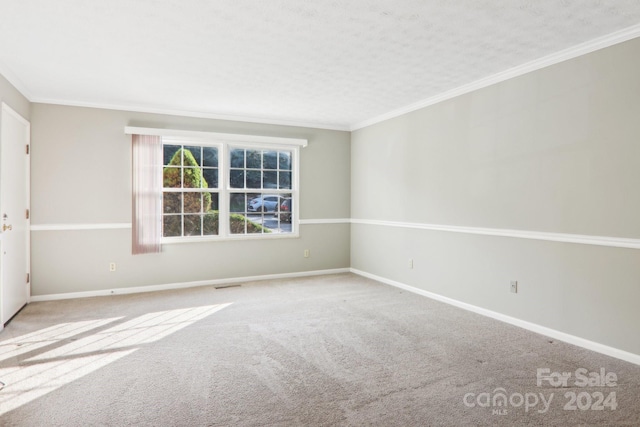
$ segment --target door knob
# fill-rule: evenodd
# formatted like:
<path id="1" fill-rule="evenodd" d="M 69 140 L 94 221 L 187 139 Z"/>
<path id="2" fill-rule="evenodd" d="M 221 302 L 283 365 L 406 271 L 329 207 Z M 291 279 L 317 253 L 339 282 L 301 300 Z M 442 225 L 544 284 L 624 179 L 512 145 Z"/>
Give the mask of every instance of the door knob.
<path id="1" fill-rule="evenodd" d="M 2 227 L 2 231 L 7 231 L 7 230 L 11 231 L 12 229 L 12 225 L 8 225 L 4 224 Z"/>

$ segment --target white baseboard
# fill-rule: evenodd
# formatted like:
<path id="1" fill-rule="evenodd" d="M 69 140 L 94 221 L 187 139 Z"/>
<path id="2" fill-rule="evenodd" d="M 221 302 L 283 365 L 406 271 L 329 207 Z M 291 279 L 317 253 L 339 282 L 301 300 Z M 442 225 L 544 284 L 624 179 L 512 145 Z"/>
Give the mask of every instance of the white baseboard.
<path id="1" fill-rule="evenodd" d="M 149 292 L 180 289 L 204 286 L 209 286 L 275 279 L 279 279 L 325 275 L 345 273 L 350 273 L 350 268 L 342 268 L 338 269 L 332 269 L 287 273 L 242 277 L 196 281 L 143 286 L 123 288 L 106 289 L 102 290 L 64 293 L 32 296 L 29 302 L 37 302 L 90 297 L 128 294 Z"/>
<path id="2" fill-rule="evenodd" d="M 543 335 L 596 352 L 632 363 L 640 366 L 640 355 L 632 353 L 572 335 L 536 324 L 466 303 L 392 280 L 356 269 L 352 268 L 349 270 L 355 274 L 414 293 L 472 312 L 523 328 L 539 334 Z"/>
<path id="3" fill-rule="evenodd" d="M 197 281 L 112 289 L 32 296 L 29 302 L 37 302 L 89 297 L 118 295 L 189 288 L 203 286 L 211 286 L 234 283 L 324 275 L 347 273 L 349 272 L 426 297 L 516 326 L 571 344 L 635 364 L 640 366 L 640 355 L 632 353 L 562 332 L 533 323 L 437 294 L 402 283 L 353 268 L 331 269 L 288 273 L 253 276 Z"/>

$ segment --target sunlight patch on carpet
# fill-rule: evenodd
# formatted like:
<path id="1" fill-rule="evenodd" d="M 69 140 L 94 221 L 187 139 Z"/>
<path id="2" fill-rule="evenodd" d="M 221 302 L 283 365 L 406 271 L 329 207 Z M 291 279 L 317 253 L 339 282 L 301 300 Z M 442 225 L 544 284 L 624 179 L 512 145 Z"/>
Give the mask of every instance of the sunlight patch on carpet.
<path id="1" fill-rule="evenodd" d="M 0 416 L 78 379 L 136 351 L 144 345 L 155 342 L 231 305 L 221 304 L 149 313 L 127 320 L 122 317 L 68 323 L 57 325 L 5 341 L 0 342 L 0 379 L 6 386 L 0 390 Z"/>

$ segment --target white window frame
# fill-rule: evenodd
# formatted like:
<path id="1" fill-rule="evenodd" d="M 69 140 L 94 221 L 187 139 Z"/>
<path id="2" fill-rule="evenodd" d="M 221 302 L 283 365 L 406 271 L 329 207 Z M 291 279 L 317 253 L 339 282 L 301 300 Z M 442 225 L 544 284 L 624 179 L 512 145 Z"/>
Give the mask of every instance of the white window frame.
<path id="1" fill-rule="evenodd" d="M 247 240 L 293 238 L 299 237 L 299 205 L 300 189 L 299 170 L 300 148 L 306 147 L 309 142 L 305 139 L 233 134 L 135 127 L 126 126 L 125 134 L 157 135 L 162 137 L 163 145 L 187 145 L 210 146 L 218 148 L 218 189 L 219 225 L 218 235 L 169 237 L 162 237 L 162 244 L 208 241 L 235 240 Z M 274 193 L 290 193 L 292 200 L 291 233 L 259 233 L 231 234 L 229 226 L 230 208 L 230 196 L 231 192 Z M 275 151 L 282 150 L 292 151 L 292 170 L 291 189 L 271 191 L 273 189 L 230 189 L 230 152 L 231 148 L 246 149 L 271 150 Z"/>

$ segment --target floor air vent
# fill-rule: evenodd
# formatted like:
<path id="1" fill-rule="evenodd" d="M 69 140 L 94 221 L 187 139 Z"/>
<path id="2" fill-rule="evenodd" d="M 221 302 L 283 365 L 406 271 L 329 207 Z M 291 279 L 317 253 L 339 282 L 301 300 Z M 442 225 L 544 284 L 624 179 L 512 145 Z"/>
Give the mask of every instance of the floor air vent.
<path id="1" fill-rule="evenodd" d="M 214 287 L 216 289 L 222 289 L 234 287 L 240 287 L 243 285 L 239 284 L 230 284 L 228 285 L 222 285 Z"/>

